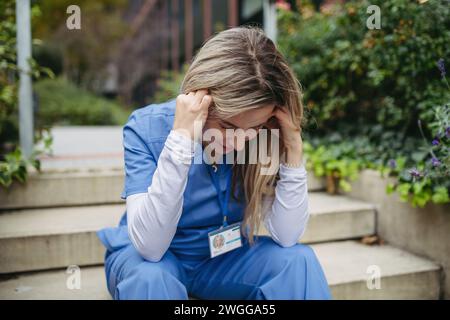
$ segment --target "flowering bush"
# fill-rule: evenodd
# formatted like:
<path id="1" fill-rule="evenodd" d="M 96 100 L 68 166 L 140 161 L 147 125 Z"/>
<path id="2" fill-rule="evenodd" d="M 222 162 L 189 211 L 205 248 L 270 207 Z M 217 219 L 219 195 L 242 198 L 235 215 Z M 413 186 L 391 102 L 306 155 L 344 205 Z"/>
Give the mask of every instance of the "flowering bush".
<path id="1" fill-rule="evenodd" d="M 348 1 L 343 5 L 329 6 L 321 12 L 317 12 L 302 1 L 301 12 L 279 8 L 279 47 L 286 56 L 304 87 L 305 114 L 309 119 L 309 126 L 303 130 L 306 142 L 310 140 L 312 147 L 304 153 L 317 154 L 321 146 L 325 146 L 324 154 L 334 154 L 329 149 L 342 150 L 351 146 L 357 151 L 339 153 L 337 160 L 349 163 L 353 160 L 359 161 L 358 169 L 373 168 L 399 177 L 399 183 L 389 186 L 389 193 L 396 189 L 404 200 L 410 196 L 411 204 L 422 206 L 431 201 L 438 203 L 448 202 L 448 138 L 442 136 L 448 125 L 448 108 L 446 104 L 450 99 L 450 93 L 439 79 L 436 63 L 440 57 L 450 56 L 448 41 L 450 37 L 450 7 L 446 1 L 431 1 L 423 3 L 405 0 Z M 369 16 L 366 9 L 370 5 L 378 5 L 381 13 L 381 29 L 368 29 L 365 24 Z M 321 166 L 322 157 L 309 156 L 311 167 Z M 433 144 L 423 145 L 423 137 L 435 137 Z M 444 70 L 443 61 L 439 59 L 439 71 Z M 422 126 L 417 127 L 419 119 Z"/>
<path id="2" fill-rule="evenodd" d="M 434 203 L 446 203 L 450 202 L 449 194 L 450 186 L 450 113 L 449 102 L 442 106 L 438 106 L 433 109 L 434 115 L 433 121 L 429 123 L 428 127 L 432 129 L 432 139 L 427 139 L 423 133 L 421 120 L 418 120 L 418 128 L 422 136 L 425 141 L 424 148 L 428 153 L 427 157 L 412 167 L 405 168 L 405 158 L 393 159 L 389 161 L 389 174 L 397 174 L 399 178 L 397 183 L 388 185 L 387 190 L 388 194 L 394 191 L 398 191 L 403 202 L 410 200 L 414 207 L 418 206 L 423 207 L 430 201 Z M 445 77 L 446 73 L 443 59 L 439 59 L 437 63 L 442 79 L 450 91 L 450 87 Z"/>
<path id="3" fill-rule="evenodd" d="M 337 131 L 347 130 L 352 135 L 366 135 L 375 143 L 391 139 L 392 133 L 398 133 L 394 139 L 403 141 L 408 137 L 421 138 L 415 127 L 419 117 L 428 123 L 433 119 L 432 106 L 443 104 L 450 99 L 450 94 L 439 81 L 438 73 L 434 63 L 441 57 L 450 56 L 448 41 L 450 37 L 450 7 L 446 1 L 429 1 L 423 4 L 407 0 L 349 1 L 324 13 L 307 10 L 303 0 L 301 13 L 279 9 L 279 29 L 278 46 L 285 55 L 304 87 L 304 100 L 310 120 L 310 128 L 315 130 L 314 134 L 324 136 Z M 381 17 L 381 29 L 370 30 L 366 26 L 366 21 L 370 16 L 367 12 L 368 5 L 379 5 Z M 429 134 L 429 127 L 423 129 Z"/>

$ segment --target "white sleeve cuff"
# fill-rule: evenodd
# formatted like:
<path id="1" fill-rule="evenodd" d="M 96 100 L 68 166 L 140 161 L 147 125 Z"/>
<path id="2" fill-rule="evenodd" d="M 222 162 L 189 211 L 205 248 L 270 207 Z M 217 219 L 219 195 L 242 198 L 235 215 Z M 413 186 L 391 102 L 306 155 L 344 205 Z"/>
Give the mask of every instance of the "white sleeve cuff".
<path id="1" fill-rule="evenodd" d="M 196 144 L 199 144 L 188 137 L 175 130 L 171 130 L 165 143 L 165 145 L 174 157 L 179 161 L 184 164 L 191 164 L 193 157 L 195 153 L 195 148 L 197 148 Z"/>
<path id="2" fill-rule="evenodd" d="M 298 180 L 298 179 L 302 180 L 307 178 L 307 172 L 306 168 L 304 164 L 298 167 L 293 167 L 287 166 L 282 163 L 280 163 L 279 173 L 280 175 L 280 179 L 285 179 L 294 178 L 294 180 Z"/>

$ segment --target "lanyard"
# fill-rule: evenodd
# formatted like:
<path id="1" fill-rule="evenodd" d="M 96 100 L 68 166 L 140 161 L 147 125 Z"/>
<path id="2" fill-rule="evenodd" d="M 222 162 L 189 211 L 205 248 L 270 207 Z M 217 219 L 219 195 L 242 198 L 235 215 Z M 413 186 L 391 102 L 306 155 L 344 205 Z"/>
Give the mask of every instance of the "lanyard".
<path id="1" fill-rule="evenodd" d="M 208 169 L 215 187 L 218 195 L 218 198 L 222 213 L 224 218 L 223 221 L 223 227 L 225 227 L 229 224 L 227 223 L 228 209 L 228 203 L 231 191 L 231 186 L 232 168 L 229 168 L 226 174 L 226 182 L 227 180 L 226 189 L 226 193 L 225 197 L 224 197 L 220 187 L 220 182 L 219 177 L 218 177 L 216 172 L 213 171 L 212 166 L 208 165 Z"/>

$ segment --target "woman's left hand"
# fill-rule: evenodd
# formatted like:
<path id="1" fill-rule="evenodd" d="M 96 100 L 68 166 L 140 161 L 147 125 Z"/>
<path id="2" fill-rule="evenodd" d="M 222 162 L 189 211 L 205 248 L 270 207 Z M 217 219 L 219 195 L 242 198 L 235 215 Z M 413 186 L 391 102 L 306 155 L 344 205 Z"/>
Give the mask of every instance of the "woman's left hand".
<path id="1" fill-rule="evenodd" d="M 303 150 L 303 144 L 301 136 L 301 128 L 300 128 L 294 124 L 288 111 L 286 107 L 277 107 L 274 111 L 274 115 L 278 121 L 280 125 L 281 131 L 281 138 L 286 149 L 286 162 L 291 165 L 295 166 L 299 166 L 302 164 Z"/>

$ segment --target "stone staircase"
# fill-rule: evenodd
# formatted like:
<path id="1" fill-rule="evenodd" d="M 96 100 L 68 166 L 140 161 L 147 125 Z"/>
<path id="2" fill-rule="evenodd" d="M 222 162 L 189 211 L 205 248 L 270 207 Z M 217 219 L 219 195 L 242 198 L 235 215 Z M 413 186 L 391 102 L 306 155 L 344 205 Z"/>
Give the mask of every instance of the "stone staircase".
<path id="1" fill-rule="evenodd" d="M 82 172 L 66 172 L 32 175 L 28 184 L 24 186 L 16 186 L 12 192 L 0 192 L 0 282 L 0 299 L 110 299 L 106 286 L 104 271 L 102 266 L 105 250 L 94 233 L 104 226 L 116 226 L 126 206 L 119 196 L 123 185 L 122 170 L 90 170 Z M 308 180 L 310 211 L 311 216 L 307 230 L 300 242 L 311 244 L 323 267 L 335 299 L 439 299 L 441 271 L 440 266 L 431 261 L 388 245 L 365 245 L 360 240 L 363 236 L 376 235 L 376 205 L 339 195 L 334 196 L 323 193 L 323 183 L 310 175 Z M 69 290 L 66 284 L 70 274 L 66 272 L 69 265 L 78 265 L 81 271 L 81 289 Z M 374 270 L 380 273 L 379 288 L 371 288 L 370 276 Z M 266 230 L 260 230 L 260 234 L 266 234 Z"/>

